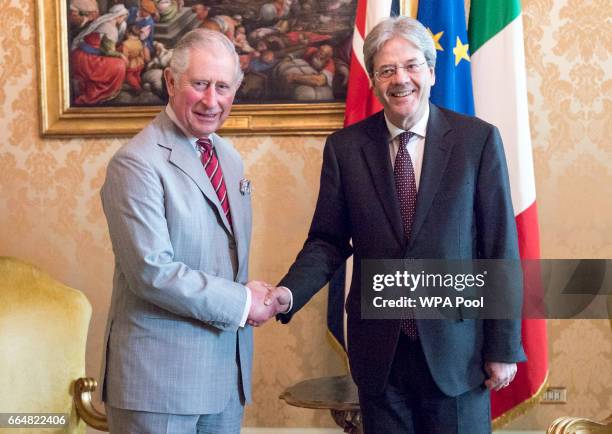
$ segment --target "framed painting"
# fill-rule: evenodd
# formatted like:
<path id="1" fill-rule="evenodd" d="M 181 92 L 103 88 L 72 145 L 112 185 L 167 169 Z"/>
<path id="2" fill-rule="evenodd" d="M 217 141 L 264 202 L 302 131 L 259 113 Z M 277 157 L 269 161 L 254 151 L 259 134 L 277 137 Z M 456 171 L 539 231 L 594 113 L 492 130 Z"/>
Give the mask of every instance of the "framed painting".
<path id="1" fill-rule="evenodd" d="M 232 113 L 222 129 L 225 134 L 327 134 L 342 126 L 356 4 L 354 0 L 36 0 L 36 8 L 41 134 L 45 136 L 119 136 L 136 134 L 167 103 L 167 95 L 161 72 L 170 59 L 173 47 L 183 34 L 194 28 L 203 27 L 223 33 L 234 43 L 245 78 L 237 93 Z"/>

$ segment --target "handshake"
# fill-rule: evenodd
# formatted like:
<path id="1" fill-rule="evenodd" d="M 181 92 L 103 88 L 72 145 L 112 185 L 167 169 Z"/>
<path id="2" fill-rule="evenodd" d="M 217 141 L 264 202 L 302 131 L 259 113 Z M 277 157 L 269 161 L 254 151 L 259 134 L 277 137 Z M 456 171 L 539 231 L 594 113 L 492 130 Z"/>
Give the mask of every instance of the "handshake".
<path id="1" fill-rule="evenodd" d="M 290 291 L 284 287 L 275 287 L 265 282 L 259 281 L 250 281 L 245 285 L 251 290 L 251 305 L 247 319 L 247 323 L 252 326 L 260 326 L 272 317 L 279 313 L 283 313 L 288 311 L 292 298 Z"/>

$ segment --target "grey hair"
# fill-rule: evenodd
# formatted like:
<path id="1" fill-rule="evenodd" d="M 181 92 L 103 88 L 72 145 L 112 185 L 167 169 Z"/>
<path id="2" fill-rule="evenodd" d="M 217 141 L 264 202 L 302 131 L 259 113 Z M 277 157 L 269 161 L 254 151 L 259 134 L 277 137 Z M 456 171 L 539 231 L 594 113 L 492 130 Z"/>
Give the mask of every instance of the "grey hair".
<path id="1" fill-rule="evenodd" d="M 374 58 L 377 53 L 383 46 L 386 42 L 395 37 L 400 37 L 414 44 L 418 50 L 422 51 L 429 67 L 435 67 L 436 61 L 436 51 L 434 42 L 429 31 L 417 20 L 409 17 L 402 16 L 386 18 L 374 27 L 365 38 L 363 51 L 366 70 L 369 75 L 373 77 Z"/>
<path id="2" fill-rule="evenodd" d="M 235 50 L 233 43 L 223 34 L 219 32 L 207 29 L 197 28 L 186 33 L 177 43 L 173 50 L 172 57 L 169 64 L 169 67 L 173 74 L 178 77 L 187 70 L 190 60 L 189 58 L 191 49 L 199 49 L 206 50 L 212 46 L 216 46 L 226 50 L 234 60 L 235 68 L 234 74 L 236 87 L 239 86 L 243 78 L 243 73 L 240 67 L 239 57 Z"/>

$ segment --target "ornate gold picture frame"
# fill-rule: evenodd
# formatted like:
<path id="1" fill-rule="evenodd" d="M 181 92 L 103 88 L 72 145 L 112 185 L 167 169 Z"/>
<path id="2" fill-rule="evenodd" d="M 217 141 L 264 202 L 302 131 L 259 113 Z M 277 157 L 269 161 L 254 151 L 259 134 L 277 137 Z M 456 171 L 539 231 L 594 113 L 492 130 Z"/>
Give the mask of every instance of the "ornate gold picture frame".
<path id="1" fill-rule="evenodd" d="M 36 0 L 35 7 L 37 34 L 37 53 L 40 114 L 40 132 L 42 136 L 53 137 L 129 136 L 139 132 L 160 110 L 161 106 L 131 106 L 111 107 L 107 106 L 77 107 L 71 105 L 70 86 L 70 55 L 68 42 L 69 32 L 67 21 L 67 0 Z M 223 134 L 242 135 L 256 134 L 269 135 L 292 135 L 305 134 L 326 135 L 342 126 L 345 104 L 341 102 L 315 102 L 311 103 L 235 104 L 232 111 L 222 130 Z"/>

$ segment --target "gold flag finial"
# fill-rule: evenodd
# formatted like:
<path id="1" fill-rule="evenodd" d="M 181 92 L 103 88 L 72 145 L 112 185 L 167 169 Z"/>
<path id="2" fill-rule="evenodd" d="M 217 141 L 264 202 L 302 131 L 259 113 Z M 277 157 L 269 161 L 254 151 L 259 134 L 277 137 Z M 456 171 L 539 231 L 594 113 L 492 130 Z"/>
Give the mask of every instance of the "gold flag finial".
<path id="1" fill-rule="evenodd" d="M 418 6 L 418 0 L 400 0 L 400 15 L 407 16 L 414 18 L 416 18 L 417 14 Z"/>

